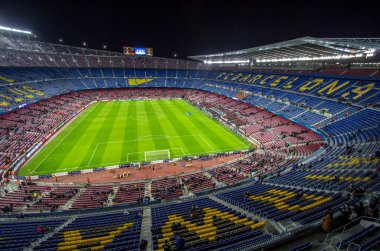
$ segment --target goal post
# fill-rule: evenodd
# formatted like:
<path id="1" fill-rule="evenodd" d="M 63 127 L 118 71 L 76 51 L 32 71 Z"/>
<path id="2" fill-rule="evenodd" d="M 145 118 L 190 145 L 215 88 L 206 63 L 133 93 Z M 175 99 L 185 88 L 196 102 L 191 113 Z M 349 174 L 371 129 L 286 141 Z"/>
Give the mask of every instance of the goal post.
<path id="1" fill-rule="evenodd" d="M 144 152 L 144 156 L 145 162 L 151 161 L 162 160 L 170 159 L 170 150 L 168 149 L 162 149 L 164 150 L 146 151 Z"/>

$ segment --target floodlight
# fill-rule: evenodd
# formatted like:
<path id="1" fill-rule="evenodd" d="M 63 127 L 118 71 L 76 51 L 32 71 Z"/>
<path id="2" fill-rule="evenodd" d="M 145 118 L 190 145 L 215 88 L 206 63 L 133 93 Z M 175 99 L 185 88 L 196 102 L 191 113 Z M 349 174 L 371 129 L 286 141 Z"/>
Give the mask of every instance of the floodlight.
<path id="1" fill-rule="evenodd" d="M 0 30 L 4 30 L 12 32 L 22 33 L 31 35 L 33 33 L 30 31 L 22 30 L 14 28 L 7 27 L 3 26 L 0 26 Z"/>

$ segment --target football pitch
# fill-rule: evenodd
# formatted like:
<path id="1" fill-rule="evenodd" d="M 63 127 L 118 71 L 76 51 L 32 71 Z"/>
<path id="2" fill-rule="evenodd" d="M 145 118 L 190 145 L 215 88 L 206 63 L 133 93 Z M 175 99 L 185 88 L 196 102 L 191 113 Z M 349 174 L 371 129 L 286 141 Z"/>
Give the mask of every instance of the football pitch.
<path id="1" fill-rule="evenodd" d="M 74 171 L 121 164 L 169 159 L 190 156 L 249 149 L 252 145 L 244 138 L 232 132 L 228 128 L 204 114 L 194 106 L 183 100 L 159 99 L 161 100 L 137 100 L 98 102 L 91 105 L 49 143 L 42 148 L 17 174 L 21 176 L 38 175 Z"/>

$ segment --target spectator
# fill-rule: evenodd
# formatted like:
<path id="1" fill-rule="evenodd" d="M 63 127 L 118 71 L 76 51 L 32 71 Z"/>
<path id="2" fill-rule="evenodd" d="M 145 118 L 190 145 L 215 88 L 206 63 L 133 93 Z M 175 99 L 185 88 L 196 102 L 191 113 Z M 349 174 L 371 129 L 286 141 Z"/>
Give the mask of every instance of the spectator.
<path id="1" fill-rule="evenodd" d="M 350 213 L 350 209 L 348 205 L 349 204 L 346 204 L 342 206 L 340 210 L 344 222 L 348 222 L 349 220 Z"/>
<path id="2" fill-rule="evenodd" d="M 357 214 L 355 211 L 356 210 L 351 209 L 349 217 L 349 220 L 352 221 L 356 219 L 358 215 Z"/>
<path id="3" fill-rule="evenodd" d="M 329 207 L 326 213 L 330 215 L 330 216 L 332 222 L 334 218 L 333 217 L 333 211 L 331 207 Z"/>
<path id="4" fill-rule="evenodd" d="M 143 239 L 141 239 L 139 246 L 140 251 L 146 251 L 147 249 L 148 241 Z"/>
<path id="5" fill-rule="evenodd" d="M 185 250 L 185 247 L 186 243 L 184 239 L 183 239 L 181 235 L 177 236 L 175 236 L 176 243 L 176 247 L 175 249 L 176 251 L 180 251 Z"/>
<path id="6" fill-rule="evenodd" d="M 322 229 L 324 233 L 329 233 L 331 229 L 332 220 L 330 214 L 328 213 L 326 213 L 323 219 L 322 224 Z"/>
<path id="7" fill-rule="evenodd" d="M 165 242 L 163 246 L 164 251 L 172 251 L 172 248 L 168 240 L 165 240 Z"/>

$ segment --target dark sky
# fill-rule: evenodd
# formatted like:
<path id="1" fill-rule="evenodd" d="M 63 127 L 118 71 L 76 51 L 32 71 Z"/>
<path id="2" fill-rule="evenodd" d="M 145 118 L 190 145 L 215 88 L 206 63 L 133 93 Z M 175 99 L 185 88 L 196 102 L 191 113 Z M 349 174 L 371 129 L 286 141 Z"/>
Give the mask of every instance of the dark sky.
<path id="1" fill-rule="evenodd" d="M 242 49 L 265 44 L 277 42 L 304 36 L 327 37 L 380 37 L 380 20 L 378 0 L 369 1 L 365 0 L 356 1 L 324 0 L 283 0 L 258 0 L 188 0 L 166 1 L 154 0 L 150 1 L 140 0 L 131 1 L 69 0 L 62 1 L 56 0 L 43 1 L 31 0 L 24 1 L 14 0 L 0 0 L 0 25 L 26 29 L 35 32 L 40 40 L 50 42 L 58 42 L 58 38 L 62 37 L 65 44 L 79 46 L 85 40 L 90 48 L 100 49 L 102 44 L 106 44 L 111 51 L 122 51 L 123 44 L 139 47 L 153 47 L 156 56 L 172 57 L 174 51 L 181 57 Z"/>

